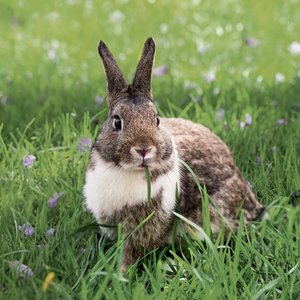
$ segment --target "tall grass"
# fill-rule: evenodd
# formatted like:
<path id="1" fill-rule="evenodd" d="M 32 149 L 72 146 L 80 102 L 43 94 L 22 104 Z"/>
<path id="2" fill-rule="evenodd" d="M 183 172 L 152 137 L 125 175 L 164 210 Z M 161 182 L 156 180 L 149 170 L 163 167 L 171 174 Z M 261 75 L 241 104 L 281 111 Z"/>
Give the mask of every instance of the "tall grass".
<path id="1" fill-rule="evenodd" d="M 215 4 L 208 1 L 69 1 L 11 1 L 1 0 L 0 5 L 0 29 L 1 33 L 0 58 L 0 191 L 0 299 L 100 299 L 299 299 L 300 210 L 299 201 L 300 179 L 300 117 L 300 82 L 299 78 L 300 56 L 289 52 L 290 44 L 298 39 L 299 17 L 296 1 L 265 1 L 260 3 L 232 1 L 221 1 Z M 208 217 L 202 231 L 193 223 L 191 228 L 202 232 L 203 241 L 183 234 L 179 243 L 151 251 L 124 274 L 120 273 L 125 236 L 118 226 L 118 239 L 114 242 L 98 235 L 98 229 L 92 217 L 83 207 L 82 189 L 89 152 L 89 139 L 94 140 L 99 126 L 108 113 L 103 99 L 105 83 L 97 52 L 98 39 L 104 39 L 115 54 L 129 81 L 132 76 L 143 41 L 149 36 L 153 36 L 157 44 L 157 56 L 155 66 L 167 66 L 167 73 L 153 78 L 154 99 L 161 116 L 186 118 L 207 125 L 228 144 L 241 171 L 250 183 L 261 202 L 269 206 L 269 220 L 245 227 L 241 218 L 239 230 L 227 240 L 222 233 L 215 237 L 210 237 Z M 36 157 L 29 168 L 23 165 L 23 158 L 30 154 Z M 47 289 L 42 290 L 45 279 L 50 272 L 56 273 Z M 245 121 L 246 113 L 252 117 L 252 122 L 242 130 L 240 124 Z M 189 222 L 175 212 L 174 216 L 181 222 Z"/>

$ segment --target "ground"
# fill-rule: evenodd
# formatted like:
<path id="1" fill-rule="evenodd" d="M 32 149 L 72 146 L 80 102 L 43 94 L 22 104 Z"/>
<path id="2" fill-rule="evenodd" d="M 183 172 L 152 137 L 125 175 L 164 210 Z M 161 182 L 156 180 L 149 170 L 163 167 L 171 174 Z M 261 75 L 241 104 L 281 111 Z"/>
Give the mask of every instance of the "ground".
<path id="1" fill-rule="evenodd" d="M 81 0 L 53 1 L 2 0 L 0 4 L 0 170 L 0 220 L 1 228 L 0 261 L 0 299 L 75 299 L 117 299 L 299 299 L 300 289 L 299 257 L 300 253 L 300 117 L 300 17 L 297 1 L 220 1 L 216 2 L 195 0 L 187 1 L 85 1 Z M 160 115 L 182 117 L 203 124 L 211 129 L 228 144 L 242 173 L 251 184 L 259 200 L 269 207 L 269 220 L 245 228 L 242 223 L 238 232 L 229 242 L 220 234 L 217 238 L 196 241 L 184 236 L 185 247 L 168 247 L 149 253 L 140 263 L 123 274 L 119 272 L 123 248 L 123 236 L 114 245 L 105 239 L 99 241 L 93 218 L 83 208 L 82 189 L 91 141 L 96 137 L 98 126 L 106 117 L 104 74 L 97 51 L 98 41 L 103 39 L 115 55 L 128 81 L 131 80 L 143 43 L 149 35 L 155 39 L 157 47 L 153 84 L 153 94 Z"/>

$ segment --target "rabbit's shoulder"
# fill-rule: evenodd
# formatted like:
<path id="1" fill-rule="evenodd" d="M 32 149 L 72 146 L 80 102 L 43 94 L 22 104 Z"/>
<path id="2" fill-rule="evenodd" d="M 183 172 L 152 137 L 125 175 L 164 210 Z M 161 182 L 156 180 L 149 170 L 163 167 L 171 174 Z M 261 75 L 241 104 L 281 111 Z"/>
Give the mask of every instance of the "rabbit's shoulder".
<path id="1" fill-rule="evenodd" d="M 167 128 L 170 133 L 174 138 L 179 156 L 188 163 L 199 160 L 203 165 L 204 163 L 211 164 L 233 164 L 232 154 L 226 144 L 215 134 L 211 130 L 204 126 L 181 118 L 162 118 L 161 122 L 163 126 Z"/>

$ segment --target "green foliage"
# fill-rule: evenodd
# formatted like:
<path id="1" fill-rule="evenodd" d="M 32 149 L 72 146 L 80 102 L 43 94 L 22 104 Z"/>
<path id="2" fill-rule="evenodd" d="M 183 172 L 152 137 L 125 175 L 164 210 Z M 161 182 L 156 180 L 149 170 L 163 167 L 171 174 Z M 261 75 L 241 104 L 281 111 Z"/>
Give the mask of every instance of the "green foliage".
<path id="1" fill-rule="evenodd" d="M 85 1 L 81 0 L 53 1 L 0 0 L 0 171 L 0 264 L 0 299 L 100 299 L 298 299 L 300 292 L 299 258 L 300 254 L 300 208 L 299 201 L 300 179 L 300 95 L 300 55 L 293 55 L 289 50 L 290 43 L 299 40 L 300 18 L 297 1 L 220 1 L 216 2 L 195 0 L 187 1 Z M 115 55 L 128 81 L 132 78 L 136 63 L 144 41 L 148 36 L 153 36 L 157 45 L 156 66 L 167 66 L 167 74 L 153 77 L 153 91 L 160 115 L 182 117 L 204 124 L 218 134 L 231 148 L 238 166 L 252 185 L 261 202 L 269 206 L 269 220 L 244 227 L 242 218 L 238 232 L 229 240 L 225 240 L 222 233 L 211 239 L 209 229 L 209 215 L 204 225 L 203 242 L 184 235 L 181 243 L 152 251 L 124 274 L 119 273 L 125 237 L 119 228 L 118 240 L 113 243 L 104 238 L 99 239 L 93 218 L 83 208 L 82 189 L 89 151 L 81 138 L 95 139 L 99 125 L 106 117 L 107 109 L 101 97 L 105 95 L 105 79 L 97 52 L 97 42 L 103 38 Z M 41 288 L 48 272 L 55 272 L 56 276 L 45 293 Z M 30 167 L 25 167 L 21 160 L 29 153 L 37 158 Z M 15 264 L 16 260 L 28 266 L 33 272 L 32 278 Z M 34 228 L 34 235 L 25 236 L 21 228 L 22 223 Z M 55 208 L 50 208 L 48 202 L 58 192 L 62 192 Z M 242 129 L 239 122 L 245 122 L 246 114 L 252 115 L 252 123 Z M 46 232 L 51 228 L 55 228 L 54 237 Z M 203 190 L 206 207 L 209 201 Z M 279 77 L 277 73 L 284 74 L 284 81 Z"/>

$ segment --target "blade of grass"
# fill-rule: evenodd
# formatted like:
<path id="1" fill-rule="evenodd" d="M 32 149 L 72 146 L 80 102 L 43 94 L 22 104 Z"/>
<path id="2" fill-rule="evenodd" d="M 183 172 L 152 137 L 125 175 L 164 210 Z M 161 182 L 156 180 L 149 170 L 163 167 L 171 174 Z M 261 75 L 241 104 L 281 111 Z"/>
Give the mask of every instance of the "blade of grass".
<path id="1" fill-rule="evenodd" d="M 147 199 L 149 205 L 151 202 L 151 173 L 148 166 L 145 166 L 145 174 L 147 185 Z"/>

